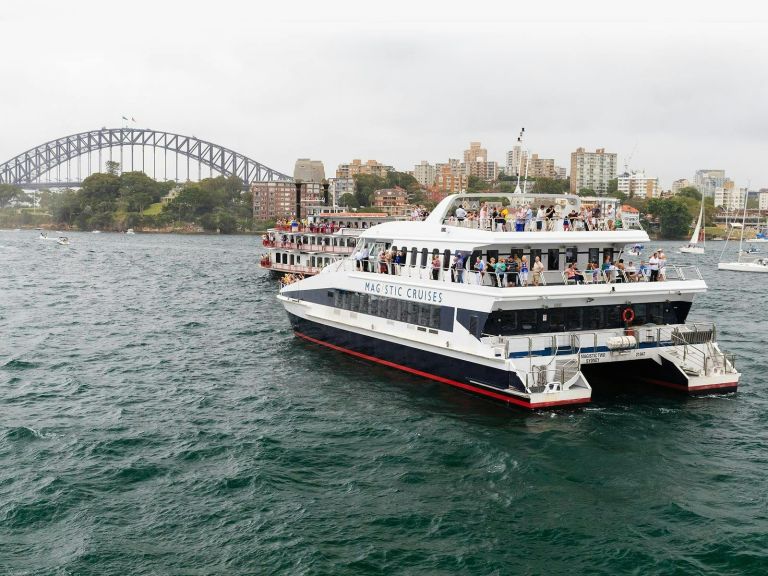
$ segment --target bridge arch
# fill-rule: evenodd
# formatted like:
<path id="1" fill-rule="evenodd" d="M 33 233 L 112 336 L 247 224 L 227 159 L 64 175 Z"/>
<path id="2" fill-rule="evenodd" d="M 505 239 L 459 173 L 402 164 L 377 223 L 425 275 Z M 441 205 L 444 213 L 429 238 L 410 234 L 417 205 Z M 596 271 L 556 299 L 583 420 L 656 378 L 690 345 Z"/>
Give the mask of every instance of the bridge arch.
<path id="1" fill-rule="evenodd" d="M 227 177 L 236 176 L 247 186 L 255 182 L 273 180 L 291 181 L 292 177 L 277 171 L 230 149 L 198 138 L 156 130 L 123 127 L 125 128 L 105 128 L 74 134 L 44 143 L 22 153 L 0 165 L 0 182 L 23 186 L 33 184 L 58 167 L 82 156 L 106 149 L 138 146 L 168 151 L 186 158 L 188 169 L 190 161 Z"/>

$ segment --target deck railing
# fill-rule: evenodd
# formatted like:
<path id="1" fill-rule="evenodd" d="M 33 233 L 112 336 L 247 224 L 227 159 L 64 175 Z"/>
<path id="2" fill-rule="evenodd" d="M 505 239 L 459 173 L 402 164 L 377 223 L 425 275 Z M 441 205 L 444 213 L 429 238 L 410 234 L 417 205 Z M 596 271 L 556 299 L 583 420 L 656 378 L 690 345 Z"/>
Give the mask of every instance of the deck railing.
<path id="1" fill-rule="evenodd" d="M 619 220 L 604 217 L 596 218 L 585 218 L 579 217 L 568 219 L 568 225 L 564 216 L 548 220 L 519 220 L 514 216 L 510 216 L 505 221 L 489 218 L 465 218 L 461 221 L 455 217 L 451 217 L 443 219 L 443 225 L 461 228 L 501 232 L 522 232 L 583 231 L 597 231 L 638 230 L 642 228 L 638 225 L 632 224 L 628 226 L 624 221 L 617 227 Z"/>
<path id="2" fill-rule="evenodd" d="M 506 271 L 502 273 L 464 269 L 458 270 L 450 268 L 426 266 L 415 266 L 368 260 L 355 260 L 347 258 L 338 262 L 336 270 L 354 271 L 384 276 L 392 276 L 448 283 L 459 283 L 492 287 L 542 286 L 584 284 L 607 284 L 645 282 L 650 282 L 650 275 L 631 270 L 620 270 L 615 268 L 607 270 L 590 270 L 581 272 L 582 280 L 572 280 L 566 277 L 565 272 L 557 270 L 547 270 L 538 275 L 531 271 L 526 274 L 519 272 Z M 666 265 L 665 274 L 659 277 L 659 282 L 701 280 L 701 273 L 696 266 L 688 266 Z"/>

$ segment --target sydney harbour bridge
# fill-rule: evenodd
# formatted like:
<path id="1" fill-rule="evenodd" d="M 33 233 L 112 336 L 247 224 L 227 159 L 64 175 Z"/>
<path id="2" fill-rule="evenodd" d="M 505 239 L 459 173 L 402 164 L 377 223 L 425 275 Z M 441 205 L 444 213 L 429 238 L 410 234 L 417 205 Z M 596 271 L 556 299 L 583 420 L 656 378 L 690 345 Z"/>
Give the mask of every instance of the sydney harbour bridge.
<path id="1" fill-rule="evenodd" d="M 88 175 L 98 172 L 105 172 L 107 161 L 118 162 L 120 171 L 141 171 L 156 179 L 182 181 L 218 176 L 238 177 L 246 188 L 254 182 L 274 180 L 291 181 L 292 177 L 277 171 L 228 148 L 194 137 L 148 129 L 124 128 L 103 128 L 62 137 L 36 146 L 0 164 L 0 183 L 13 184 L 26 189 L 78 187 Z"/>

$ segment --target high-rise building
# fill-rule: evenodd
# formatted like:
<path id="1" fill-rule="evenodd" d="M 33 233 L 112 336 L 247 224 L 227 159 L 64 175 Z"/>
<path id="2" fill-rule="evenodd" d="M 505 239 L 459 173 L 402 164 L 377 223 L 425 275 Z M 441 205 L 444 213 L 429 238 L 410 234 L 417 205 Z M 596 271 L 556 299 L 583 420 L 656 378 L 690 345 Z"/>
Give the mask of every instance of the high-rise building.
<path id="1" fill-rule="evenodd" d="M 289 217 L 296 214 L 296 187 L 294 182 L 286 181 L 267 181 L 252 184 L 251 189 L 253 196 L 253 216 L 255 220 L 266 221 Z M 323 188 L 320 182 L 303 182 L 301 193 L 301 210 L 300 219 L 307 216 L 307 207 L 321 204 L 323 200 Z"/>
<path id="2" fill-rule="evenodd" d="M 609 180 L 615 178 L 617 173 L 617 153 L 606 153 L 602 147 L 593 152 L 586 152 L 584 148 L 578 148 L 571 156 L 570 193 L 575 194 L 584 189 L 592 190 L 597 196 L 603 196 L 607 194 Z"/>
<path id="3" fill-rule="evenodd" d="M 464 151 L 463 157 L 465 165 L 471 162 L 480 162 L 478 161 L 487 162 L 487 150 L 481 147 L 481 142 L 470 142 L 470 148 Z"/>
<path id="4" fill-rule="evenodd" d="M 513 149 L 507 152 L 506 159 L 505 174 L 508 176 L 516 176 L 519 170 L 521 177 L 524 176 L 527 157 L 527 152 L 519 145 L 515 145 Z"/>
<path id="5" fill-rule="evenodd" d="M 329 179 L 330 186 L 329 191 L 332 196 L 334 204 L 338 204 L 341 197 L 347 193 L 354 194 L 355 190 L 355 183 L 353 178 L 333 178 Z"/>
<path id="6" fill-rule="evenodd" d="M 759 210 L 764 211 L 768 210 L 768 189 L 761 189 L 758 194 L 758 204 Z"/>
<path id="7" fill-rule="evenodd" d="M 631 173 L 624 173 L 618 176 L 618 185 L 617 190 L 629 197 L 647 198 L 647 199 L 660 197 L 661 193 L 658 183 L 658 178 L 653 178 L 647 177 L 642 171 L 636 171 Z"/>
<path id="8" fill-rule="evenodd" d="M 434 184 L 436 176 L 436 170 L 434 166 L 425 161 L 421 161 L 421 163 L 414 166 L 413 176 L 421 186 L 430 186 Z"/>
<path id="9" fill-rule="evenodd" d="M 322 182 L 325 178 L 324 166 L 321 160 L 298 159 L 295 164 L 294 171 L 294 180 L 300 180 L 304 182 Z"/>
<path id="10" fill-rule="evenodd" d="M 565 167 L 555 166 L 555 169 L 557 173 L 557 178 L 561 180 L 565 180 L 567 177 L 567 171 Z"/>
<path id="11" fill-rule="evenodd" d="M 498 163 L 493 161 L 489 162 L 487 158 L 487 150 L 481 147 L 481 142 L 470 142 L 470 148 L 464 151 L 463 155 L 464 159 L 463 165 L 464 167 L 464 174 L 467 176 L 475 176 L 489 182 L 498 179 Z"/>
<path id="12" fill-rule="evenodd" d="M 726 179 L 724 170 L 703 169 L 696 171 L 695 176 L 694 184 L 701 194 L 706 197 L 713 197 L 717 188 L 724 188 Z"/>
<path id="13" fill-rule="evenodd" d="M 671 190 L 673 194 L 677 194 L 681 189 L 691 186 L 691 182 L 687 179 L 684 178 L 673 181 Z"/>
<path id="14" fill-rule="evenodd" d="M 369 160 L 364 163 L 359 159 L 354 159 L 350 164 L 340 164 L 337 169 L 336 174 L 336 178 L 350 178 L 359 174 L 366 174 L 384 177 L 390 172 L 394 171 L 393 167 L 389 165 L 385 165 L 380 163 L 375 160 Z"/>
<path id="15" fill-rule="evenodd" d="M 441 193 L 446 194 L 458 193 L 466 189 L 467 183 L 467 176 L 459 168 L 458 159 L 452 165 L 453 160 L 449 160 L 449 163 L 443 164 L 439 164 L 439 170 L 436 175 L 435 185 Z"/>
<path id="16" fill-rule="evenodd" d="M 554 159 L 547 159 L 539 158 L 538 154 L 531 154 L 528 164 L 528 176 L 534 178 L 546 178 L 555 179 L 558 177 L 558 173 L 556 169 Z M 526 174 L 523 171 L 523 176 Z"/>
<path id="17" fill-rule="evenodd" d="M 747 195 L 747 188 L 739 188 L 733 185 L 729 186 L 719 187 L 714 190 L 714 203 L 715 207 L 722 207 L 724 210 L 737 212 L 744 209 Z"/>

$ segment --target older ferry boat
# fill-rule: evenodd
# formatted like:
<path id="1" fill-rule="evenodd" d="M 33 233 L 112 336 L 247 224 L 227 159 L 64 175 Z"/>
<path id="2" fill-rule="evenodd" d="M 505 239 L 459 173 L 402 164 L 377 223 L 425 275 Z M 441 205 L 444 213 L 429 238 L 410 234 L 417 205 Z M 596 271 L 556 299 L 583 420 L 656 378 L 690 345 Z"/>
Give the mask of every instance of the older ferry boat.
<path id="1" fill-rule="evenodd" d="M 306 222 L 295 220 L 278 223 L 274 228 L 270 228 L 262 238 L 262 244 L 266 250 L 260 260 L 260 267 L 281 274 L 298 274 L 309 276 L 316 274 L 324 267 L 340 259 L 351 255 L 362 232 L 376 225 L 392 220 L 392 216 L 382 213 L 351 212 L 346 210 L 327 207 L 309 208 L 309 214 Z"/>
<path id="2" fill-rule="evenodd" d="M 362 231 L 354 254 L 324 268 L 320 274 L 282 287 L 278 298 L 285 307 L 296 335 L 310 342 L 437 381 L 505 403 L 533 409 L 590 402 L 593 382 L 600 379 L 619 384 L 634 378 L 689 393 L 735 391 L 740 377 L 733 356 L 719 350 L 714 325 L 686 322 L 694 297 L 707 289 L 696 266 L 657 265 L 651 272 L 624 261 L 624 247 L 650 241 L 643 229 L 617 229 L 610 219 L 581 205 L 580 197 L 508 194 L 463 194 L 446 197 L 423 222 L 390 222 Z M 381 255 L 389 251 L 403 255 L 396 264 Z"/>

